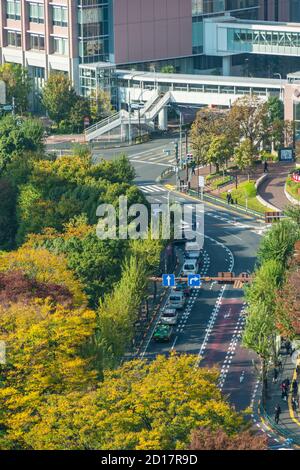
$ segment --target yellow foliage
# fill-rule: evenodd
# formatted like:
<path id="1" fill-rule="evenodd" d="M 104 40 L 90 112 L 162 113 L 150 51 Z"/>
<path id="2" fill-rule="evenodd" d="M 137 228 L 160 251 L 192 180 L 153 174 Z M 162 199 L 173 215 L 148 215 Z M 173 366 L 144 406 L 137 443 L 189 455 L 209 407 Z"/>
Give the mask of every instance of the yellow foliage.
<path id="1" fill-rule="evenodd" d="M 91 366 L 92 358 L 84 357 L 81 353 L 87 342 L 94 333 L 96 319 L 94 311 L 80 308 L 70 310 L 58 305 L 55 309 L 46 302 L 39 301 L 28 305 L 20 304 L 13 304 L 8 308 L 0 307 L 0 338 L 5 341 L 7 350 L 7 364 L 0 369 L 3 385 L 0 389 L 0 424 L 8 429 L 8 437 L 10 441 L 23 443 L 23 437 L 33 425 L 39 422 L 39 410 L 46 398 L 52 394 L 62 394 L 77 391 L 88 391 L 96 387 L 97 373 Z"/>
<path id="2" fill-rule="evenodd" d="M 40 282 L 47 283 L 56 284 L 64 286 L 70 291 L 73 296 L 75 306 L 79 306 L 87 302 L 86 296 L 83 292 L 83 288 L 80 282 L 76 280 L 72 272 L 67 267 L 67 263 L 66 258 L 62 255 L 56 255 L 43 248 L 34 249 L 29 247 L 24 246 L 16 251 L 8 252 L 0 252 L 0 272 L 19 270 Z"/>

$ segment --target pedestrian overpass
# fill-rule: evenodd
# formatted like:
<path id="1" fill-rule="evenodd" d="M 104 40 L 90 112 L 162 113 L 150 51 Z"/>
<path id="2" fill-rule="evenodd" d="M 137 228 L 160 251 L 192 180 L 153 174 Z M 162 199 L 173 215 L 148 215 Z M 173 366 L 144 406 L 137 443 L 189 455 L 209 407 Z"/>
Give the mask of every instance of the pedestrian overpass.
<path id="1" fill-rule="evenodd" d="M 257 96 L 262 100 L 266 100 L 271 96 L 283 97 L 286 80 L 260 78 L 198 75 L 188 75 L 117 70 L 115 74 L 118 96 L 118 112 L 102 121 L 86 129 L 85 136 L 87 141 L 98 140 L 117 135 L 119 140 L 126 141 L 139 134 L 141 128 L 152 132 L 156 127 L 164 131 L 168 126 L 168 108 L 176 106 L 177 113 L 182 114 L 184 123 L 184 113 L 180 110 L 192 110 L 193 118 L 197 110 L 203 107 L 213 107 L 227 110 L 238 98 L 248 95 Z"/>
<path id="2" fill-rule="evenodd" d="M 228 16 L 217 17 L 204 19 L 203 28 L 203 46 L 204 54 L 223 57 L 223 63 L 224 75 L 229 75 L 230 63 L 226 64 L 226 58 L 230 58 L 232 55 L 244 53 L 262 54 L 286 56 L 300 56 L 300 25 L 295 23 L 270 22 L 266 22 L 243 20 Z"/>

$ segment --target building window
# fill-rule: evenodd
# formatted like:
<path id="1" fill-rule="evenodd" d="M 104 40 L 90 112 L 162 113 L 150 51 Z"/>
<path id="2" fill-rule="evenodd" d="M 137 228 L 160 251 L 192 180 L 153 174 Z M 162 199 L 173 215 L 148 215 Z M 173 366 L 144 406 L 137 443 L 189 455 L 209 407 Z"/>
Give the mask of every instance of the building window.
<path id="1" fill-rule="evenodd" d="M 29 3 L 29 21 L 35 23 L 39 23 L 43 24 L 44 22 L 44 6 L 43 4 L 35 3 Z"/>
<path id="2" fill-rule="evenodd" d="M 45 45 L 44 36 L 39 35 L 35 34 L 30 34 L 30 49 L 37 50 L 43 50 L 45 49 Z"/>
<path id="3" fill-rule="evenodd" d="M 62 38 L 54 37 L 53 40 L 53 53 L 56 54 L 64 55 L 68 55 L 68 41 L 66 38 Z"/>
<path id="4" fill-rule="evenodd" d="M 21 13 L 20 0 L 7 0 L 7 13 L 6 15 L 8 19 L 20 20 L 21 16 Z"/>
<path id="5" fill-rule="evenodd" d="M 16 31 L 7 31 L 7 44 L 8 46 L 17 47 L 21 47 L 21 33 Z"/>
<path id="6" fill-rule="evenodd" d="M 52 8 L 52 24 L 55 26 L 67 27 L 68 25 L 68 14 L 67 9 L 66 7 L 54 6 Z"/>

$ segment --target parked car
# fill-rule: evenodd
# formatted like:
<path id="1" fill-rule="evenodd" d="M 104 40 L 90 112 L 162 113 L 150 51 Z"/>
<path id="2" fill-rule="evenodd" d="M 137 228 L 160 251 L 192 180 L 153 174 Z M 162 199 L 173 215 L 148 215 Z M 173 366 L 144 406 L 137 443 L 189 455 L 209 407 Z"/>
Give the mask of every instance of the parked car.
<path id="1" fill-rule="evenodd" d="M 184 276 L 188 276 L 190 274 L 197 274 L 199 269 L 199 264 L 198 259 L 188 259 L 186 260 L 185 260 L 182 271 L 182 275 Z"/>
<path id="2" fill-rule="evenodd" d="M 166 342 L 170 341 L 173 333 L 173 329 L 170 325 L 162 324 L 158 324 L 155 329 L 153 335 L 153 340 L 159 342 Z"/>
<path id="3" fill-rule="evenodd" d="M 183 292 L 181 291 L 179 291 L 173 290 L 170 294 L 168 301 L 168 305 L 170 308 L 179 309 L 183 308 L 185 304 L 186 300 L 186 298 Z"/>
<path id="4" fill-rule="evenodd" d="M 177 310 L 168 306 L 166 306 L 162 311 L 160 319 L 163 324 L 172 325 L 176 325 L 178 321 L 178 315 L 179 317 Z"/>

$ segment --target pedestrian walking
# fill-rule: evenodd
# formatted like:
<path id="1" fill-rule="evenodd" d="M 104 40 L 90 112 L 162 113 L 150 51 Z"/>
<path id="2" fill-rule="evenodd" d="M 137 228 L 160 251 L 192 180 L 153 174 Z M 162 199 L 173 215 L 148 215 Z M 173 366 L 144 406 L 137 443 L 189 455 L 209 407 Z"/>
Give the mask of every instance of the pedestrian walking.
<path id="1" fill-rule="evenodd" d="M 298 393 L 298 383 L 296 379 L 294 381 L 293 379 L 292 386 L 293 395 L 297 395 Z"/>
<path id="2" fill-rule="evenodd" d="M 273 373 L 273 383 L 277 383 L 278 377 L 278 370 L 275 366 Z"/>
<path id="3" fill-rule="evenodd" d="M 275 407 L 275 423 L 278 424 L 279 422 L 281 412 L 281 408 L 279 404 L 278 403 Z"/>
<path id="4" fill-rule="evenodd" d="M 287 355 L 290 355 L 292 347 L 291 348 L 291 344 L 289 340 L 288 339 L 285 343 L 285 347 Z"/>
<path id="5" fill-rule="evenodd" d="M 281 356 L 278 356 L 277 365 L 279 371 L 282 371 L 282 363 Z"/>
<path id="6" fill-rule="evenodd" d="M 268 163 L 265 159 L 264 166 L 264 173 L 268 173 Z"/>
<path id="7" fill-rule="evenodd" d="M 286 381 L 284 380 L 281 384 L 281 389 L 282 395 L 281 393 L 281 398 L 286 401 L 287 399 L 288 393 L 287 384 L 286 386 Z"/>
<path id="8" fill-rule="evenodd" d="M 292 397 L 292 408 L 294 412 L 296 412 L 298 408 L 298 399 L 296 397 Z"/>
<path id="9" fill-rule="evenodd" d="M 227 203 L 230 204 L 231 203 L 231 199 L 232 197 L 229 189 L 226 195 Z"/>

